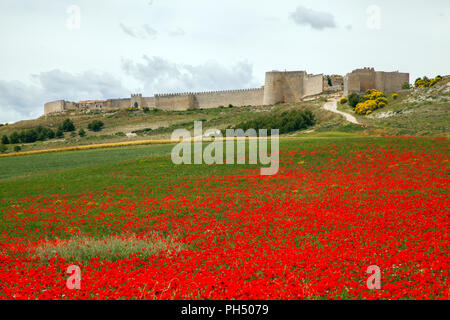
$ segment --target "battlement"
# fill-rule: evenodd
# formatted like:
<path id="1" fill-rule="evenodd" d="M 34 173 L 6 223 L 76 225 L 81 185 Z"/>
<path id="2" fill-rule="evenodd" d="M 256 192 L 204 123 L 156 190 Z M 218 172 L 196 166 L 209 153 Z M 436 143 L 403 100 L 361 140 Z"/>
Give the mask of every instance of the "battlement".
<path id="1" fill-rule="evenodd" d="M 196 95 L 206 95 L 211 94 L 230 93 L 243 93 L 255 91 L 263 90 L 263 88 L 250 88 L 248 89 L 244 89 L 228 90 L 216 91 L 212 91 L 198 92 L 194 94 Z"/>
<path id="2" fill-rule="evenodd" d="M 225 90 L 210 91 L 196 92 L 187 92 L 179 93 L 159 94 L 155 94 L 155 98 L 159 98 L 164 97 L 164 98 L 171 97 L 192 96 L 213 94 L 230 93 L 239 93 L 246 92 L 263 90 L 263 88 L 248 88 L 250 89 L 245 89 Z"/>
<path id="3" fill-rule="evenodd" d="M 182 93 L 177 93 L 161 94 L 155 94 L 155 98 L 166 97 L 176 97 L 185 96 L 194 95 L 194 93 L 190 92 L 184 92 Z"/>

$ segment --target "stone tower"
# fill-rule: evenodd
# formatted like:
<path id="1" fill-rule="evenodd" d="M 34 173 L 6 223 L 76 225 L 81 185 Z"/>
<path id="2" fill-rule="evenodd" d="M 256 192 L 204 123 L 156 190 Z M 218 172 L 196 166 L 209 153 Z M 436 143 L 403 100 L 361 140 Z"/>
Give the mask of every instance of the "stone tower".
<path id="1" fill-rule="evenodd" d="M 143 106 L 143 101 L 142 94 L 131 94 L 131 106 L 129 107 L 134 108 L 141 109 L 145 106 Z"/>
<path id="2" fill-rule="evenodd" d="M 324 89 L 323 80 L 323 75 L 308 75 L 306 71 L 295 71 L 287 72 L 273 71 L 266 73 L 266 79 L 264 89 L 264 105 L 271 105 L 279 103 L 295 103 L 300 101 L 305 97 L 322 93 Z"/>

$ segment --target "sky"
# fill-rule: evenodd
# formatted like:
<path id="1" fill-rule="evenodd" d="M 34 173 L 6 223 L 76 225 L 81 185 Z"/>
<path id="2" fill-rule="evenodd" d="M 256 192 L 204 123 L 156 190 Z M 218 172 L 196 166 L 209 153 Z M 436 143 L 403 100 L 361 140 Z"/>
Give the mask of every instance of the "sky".
<path id="1" fill-rule="evenodd" d="M 411 73 L 411 81 L 420 76 L 450 75 L 450 1 L 446 0 L 340 0 L 245 0 L 94 0 L 0 0 L 0 123 L 36 118 L 43 114 L 45 102 L 62 99 L 72 101 L 129 97 L 131 93 L 141 93 L 145 96 L 152 96 L 156 93 L 187 92 L 252 88 L 264 85 L 265 72 L 275 70 L 303 70 L 316 74 L 345 74 L 357 68 L 370 66 L 380 71 L 398 71 Z"/>

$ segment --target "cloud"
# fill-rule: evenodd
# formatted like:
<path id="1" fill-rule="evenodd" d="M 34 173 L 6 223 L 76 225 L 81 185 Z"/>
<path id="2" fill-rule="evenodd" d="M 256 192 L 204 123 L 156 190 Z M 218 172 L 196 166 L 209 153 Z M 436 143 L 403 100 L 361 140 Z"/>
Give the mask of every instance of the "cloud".
<path id="1" fill-rule="evenodd" d="M 134 38 L 141 39 L 155 39 L 157 36 L 158 32 L 150 26 L 147 24 L 143 24 L 142 26 L 135 28 L 128 26 L 121 22 L 119 25 L 123 32 L 128 35 Z"/>
<path id="2" fill-rule="evenodd" d="M 35 84 L 29 85 L 16 81 L 4 81 L 0 80 L 0 122 L 10 122 L 25 119 L 35 118 L 43 114 L 44 104 L 47 102 L 61 99 L 66 100 L 75 101 L 91 99 L 104 99 L 118 97 L 125 97 L 129 95 L 130 91 L 123 87 L 122 83 L 111 75 L 106 73 L 97 73 L 89 71 L 79 74 L 73 74 L 59 70 L 54 70 L 31 76 L 35 80 Z"/>
<path id="3" fill-rule="evenodd" d="M 155 29 L 151 28 L 149 25 L 145 24 L 143 25 L 143 29 L 150 38 L 156 38 L 156 37 L 158 33 Z"/>
<path id="4" fill-rule="evenodd" d="M 122 23 L 120 23 L 120 26 L 123 32 L 132 37 L 137 38 L 137 36 L 133 30 Z"/>
<path id="5" fill-rule="evenodd" d="M 316 11 L 303 6 L 298 6 L 295 12 L 290 13 L 290 17 L 297 25 L 308 25 L 317 30 L 322 30 L 326 28 L 336 28 L 335 17 L 331 14 L 326 12 Z"/>
<path id="6" fill-rule="evenodd" d="M 170 31 L 169 34 L 170 36 L 175 37 L 185 36 L 186 34 L 186 32 L 181 28 L 177 28 L 175 29 Z"/>
<path id="7" fill-rule="evenodd" d="M 253 66 L 247 62 L 240 62 L 230 68 L 225 67 L 214 61 L 210 61 L 200 65 L 178 64 L 171 62 L 160 57 L 152 57 L 144 56 L 143 61 L 138 63 L 128 60 L 122 60 L 122 69 L 129 75 L 141 82 L 147 95 L 152 95 L 156 93 L 165 93 L 193 91 L 225 90 L 230 89 L 252 88 L 260 86 L 253 76 Z"/>

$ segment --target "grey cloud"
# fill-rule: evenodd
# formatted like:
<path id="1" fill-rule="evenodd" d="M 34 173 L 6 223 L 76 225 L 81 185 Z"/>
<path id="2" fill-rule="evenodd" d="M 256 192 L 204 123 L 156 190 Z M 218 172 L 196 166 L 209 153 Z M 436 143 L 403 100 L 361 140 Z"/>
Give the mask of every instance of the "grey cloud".
<path id="1" fill-rule="evenodd" d="M 150 25 L 145 24 L 144 26 L 143 24 L 143 28 L 146 33 L 149 37 L 154 38 L 157 36 L 158 32 L 154 29 L 149 26 Z"/>
<path id="2" fill-rule="evenodd" d="M 0 80 L 0 123 L 5 122 L 9 122 L 36 117 L 38 115 L 43 113 L 43 106 L 42 102 L 44 98 L 44 95 L 40 87 L 32 85 L 26 85 L 21 82 L 15 81 L 4 81 Z M 37 112 L 39 107 L 41 108 L 41 113 Z"/>
<path id="3" fill-rule="evenodd" d="M 253 76 L 253 66 L 247 62 L 241 62 L 230 68 L 225 67 L 214 61 L 211 61 L 200 65 L 178 64 L 168 61 L 160 57 L 153 57 L 143 56 L 143 62 L 138 63 L 128 60 L 123 60 L 122 67 L 125 72 L 143 83 L 146 94 L 192 91 L 224 90 L 257 87 L 259 85 Z"/>
<path id="4" fill-rule="evenodd" d="M 122 23 L 120 23 L 120 26 L 123 32 L 132 37 L 133 37 L 137 38 L 137 36 L 132 29 L 128 27 Z"/>
<path id="5" fill-rule="evenodd" d="M 129 95 L 129 91 L 122 86 L 121 82 L 109 74 L 104 73 L 102 74 L 88 71 L 80 74 L 73 74 L 57 70 L 42 73 L 33 76 L 36 84 L 32 85 L 28 85 L 21 82 L 5 81 L 0 81 L 0 122 L 5 121 L 14 121 L 25 119 L 34 118 L 43 114 L 43 107 L 46 102 L 62 99 L 74 101 L 90 99 L 104 99 L 118 97 L 125 97 Z"/>
<path id="6" fill-rule="evenodd" d="M 155 39 L 158 33 L 157 30 L 154 29 L 147 24 L 142 25 L 141 27 L 135 28 L 128 26 L 121 22 L 119 25 L 123 32 L 128 35 L 134 38 L 141 39 L 149 39 L 147 38 Z"/>
<path id="7" fill-rule="evenodd" d="M 317 30 L 322 30 L 326 28 L 336 28 L 335 17 L 331 14 L 326 12 L 316 11 L 312 9 L 302 6 L 298 6 L 295 12 L 290 14 L 291 19 L 297 24 L 302 25 L 308 25 Z"/>

